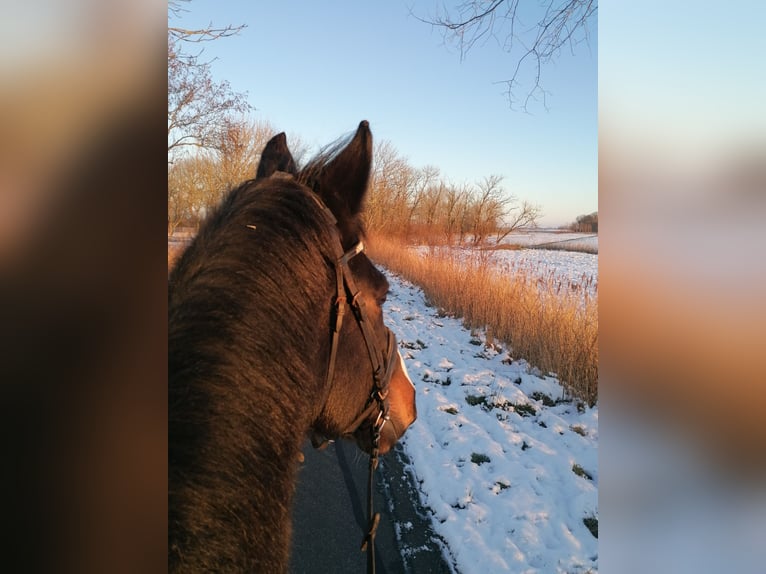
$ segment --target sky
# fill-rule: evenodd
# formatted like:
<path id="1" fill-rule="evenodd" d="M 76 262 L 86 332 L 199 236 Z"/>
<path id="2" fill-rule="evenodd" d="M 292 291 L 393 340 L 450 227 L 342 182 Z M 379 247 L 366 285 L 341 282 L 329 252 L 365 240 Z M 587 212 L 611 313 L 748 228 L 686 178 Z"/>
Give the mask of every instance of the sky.
<path id="1" fill-rule="evenodd" d="M 599 8 L 599 52 L 598 57 L 599 111 L 602 134 L 612 138 L 630 139 L 632 143 L 645 142 L 661 154 L 682 162 L 689 158 L 720 160 L 727 147 L 757 144 L 763 149 L 766 120 L 762 105 L 766 99 L 766 72 L 762 60 L 766 50 L 766 36 L 763 32 L 766 4 L 747 0 L 735 0 L 726 3 L 694 0 L 677 0 L 670 3 L 659 0 L 648 0 L 644 2 L 602 2 Z"/>
<path id="2" fill-rule="evenodd" d="M 227 80 L 234 91 L 247 92 L 251 119 L 268 121 L 277 130 L 297 135 L 315 150 L 354 130 L 362 118 L 369 121 L 376 141 L 387 140 L 415 167 L 438 166 L 442 177 L 456 184 L 478 182 L 488 175 L 502 175 L 505 192 L 543 207 L 542 226 L 562 225 L 598 209 L 597 152 L 597 21 L 591 22 L 589 42 L 562 52 L 559 59 L 544 67 L 542 85 L 548 93 L 547 107 L 532 103 L 526 112 L 510 107 L 503 81 L 509 78 L 516 61 L 493 40 L 474 46 L 462 59 L 457 45 L 446 43 L 441 31 L 413 17 L 433 17 L 438 2 L 420 1 L 355 2 L 348 0 L 321 3 L 308 1 L 262 2 L 195 0 L 184 7 L 189 10 L 173 23 L 187 28 L 246 24 L 246 28 L 236 36 L 205 44 L 204 58 L 215 58 L 212 69 L 215 80 Z"/>

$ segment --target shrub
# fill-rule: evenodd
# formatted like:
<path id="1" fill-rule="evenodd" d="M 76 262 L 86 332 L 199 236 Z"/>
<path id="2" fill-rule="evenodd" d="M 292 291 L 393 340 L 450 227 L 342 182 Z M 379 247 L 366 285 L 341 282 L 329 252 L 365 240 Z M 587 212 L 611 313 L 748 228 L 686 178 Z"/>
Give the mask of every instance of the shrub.
<path id="1" fill-rule="evenodd" d="M 486 463 L 491 462 L 491 459 L 487 455 L 480 453 L 475 453 L 475 452 L 471 454 L 471 462 L 480 465 Z"/>

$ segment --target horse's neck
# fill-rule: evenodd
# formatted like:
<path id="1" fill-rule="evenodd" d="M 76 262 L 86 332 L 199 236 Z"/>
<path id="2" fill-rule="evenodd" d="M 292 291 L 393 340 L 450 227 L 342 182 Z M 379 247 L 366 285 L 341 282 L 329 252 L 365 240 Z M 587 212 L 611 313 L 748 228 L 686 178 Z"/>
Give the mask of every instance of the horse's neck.
<path id="1" fill-rule="evenodd" d="M 197 468 L 185 468 L 181 479 L 176 481 L 177 492 L 171 492 L 171 551 L 171 568 L 178 571 L 284 572 L 288 567 L 290 539 L 290 512 L 294 490 L 302 435 L 294 430 L 281 428 L 277 420 L 285 415 L 275 408 L 276 416 L 264 416 L 261 420 L 244 423 L 234 414 L 231 421 L 219 421 L 225 428 L 218 430 L 218 437 L 202 448 L 203 452 Z"/>
<path id="2" fill-rule="evenodd" d="M 170 523 L 171 567 L 177 561 L 178 571 L 282 572 L 286 570 L 289 558 L 290 532 L 290 513 L 295 485 L 300 449 L 313 414 L 312 397 L 306 388 L 294 388 L 306 368 L 294 359 L 288 375 L 284 357 L 275 351 L 266 362 L 251 356 L 235 369 L 218 365 L 222 376 L 189 382 L 177 403 L 171 427 Z M 309 380 L 302 384 L 312 386 Z M 174 382 L 172 388 L 181 386 Z"/>
<path id="3" fill-rule="evenodd" d="M 325 319 L 320 320 L 321 297 L 291 297 L 282 291 L 278 297 L 264 288 L 271 296 L 240 298 L 235 320 L 216 309 L 212 313 L 205 307 L 180 312 L 170 334 L 170 478 L 169 519 L 172 570 L 180 571 L 286 572 L 289 557 L 290 513 L 296 477 L 300 447 L 310 424 L 320 413 L 324 394 L 324 349 L 313 349 L 307 342 L 320 341 L 327 331 Z M 249 292 L 246 285 L 234 288 L 237 293 Z M 257 331 L 260 326 L 271 326 L 267 333 Z M 195 285 L 190 297 L 200 291 Z"/>

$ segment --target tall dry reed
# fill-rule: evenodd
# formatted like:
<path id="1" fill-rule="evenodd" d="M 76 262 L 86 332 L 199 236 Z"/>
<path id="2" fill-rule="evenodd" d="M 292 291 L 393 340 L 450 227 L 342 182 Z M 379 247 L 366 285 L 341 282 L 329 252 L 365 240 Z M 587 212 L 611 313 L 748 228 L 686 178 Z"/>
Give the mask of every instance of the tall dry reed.
<path id="1" fill-rule="evenodd" d="M 500 340 L 510 348 L 513 356 L 524 359 L 544 373 L 554 373 L 571 395 L 594 405 L 598 394 L 598 311 L 596 298 L 581 292 L 562 291 L 559 284 L 549 276 L 537 276 L 521 271 L 508 275 L 501 274 L 480 254 L 468 257 L 449 248 L 431 248 L 424 256 L 402 244 L 379 237 L 369 239 L 369 253 L 376 262 L 420 286 L 431 304 L 463 318 L 468 327 L 486 329 L 488 341 Z"/>

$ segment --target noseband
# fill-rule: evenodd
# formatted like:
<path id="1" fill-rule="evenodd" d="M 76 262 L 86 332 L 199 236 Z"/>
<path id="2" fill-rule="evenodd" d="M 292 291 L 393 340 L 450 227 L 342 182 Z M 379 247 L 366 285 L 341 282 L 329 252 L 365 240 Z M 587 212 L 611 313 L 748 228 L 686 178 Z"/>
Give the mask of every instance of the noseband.
<path id="1" fill-rule="evenodd" d="M 375 341 L 361 292 L 355 284 L 349 265 L 350 260 L 364 251 L 364 243 L 360 241 L 344 253 L 339 235 L 335 247 L 335 259 L 336 291 L 331 314 L 332 335 L 331 348 L 325 388 L 329 390 L 334 377 L 339 338 L 343 320 L 349 305 L 361 330 L 372 367 L 372 390 L 361 412 L 342 434 L 349 435 L 357 431 L 365 421 L 371 419 L 376 409 L 378 413 L 371 427 L 371 447 L 368 480 L 368 529 L 362 541 L 361 550 L 368 553 L 367 566 L 368 572 L 375 573 L 374 539 L 380 518 L 380 513 L 374 513 L 373 502 L 373 488 L 374 472 L 378 465 L 379 447 L 382 429 L 389 420 L 389 390 L 395 362 L 392 360 L 396 351 L 396 338 L 390 329 L 386 328 L 387 343 L 385 351 L 381 351 Z M 337 221 L 331 212 L 313 192 L 313 197 L 333 222 L 334 230 Z M 312 440 L 314 446 L 318 447 L 323 443 Z"/>

